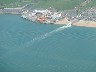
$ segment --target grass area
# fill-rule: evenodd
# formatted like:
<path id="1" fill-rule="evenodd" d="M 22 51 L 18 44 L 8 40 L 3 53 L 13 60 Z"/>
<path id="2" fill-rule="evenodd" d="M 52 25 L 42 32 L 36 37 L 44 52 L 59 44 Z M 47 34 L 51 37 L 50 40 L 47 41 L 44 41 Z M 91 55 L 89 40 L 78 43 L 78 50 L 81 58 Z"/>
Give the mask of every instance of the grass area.
<path id="1" fill-rule="evenodd" d="M 28 3 L 32 3 L 34 8 L 44 8 L 53 7 L 59 10 L 72 9 L 77 6 L 81 4 L 79 3 L 81 3 L 85 0 L 0 0 L 0 5 L 1 9 L 3 7 L 15 7 L 22 6 Z M 91 7 L 96 5 L 96 0 L 91 0 L 93 1 L 88 4 L 80 8 L 80 9 L 84 10 L 83 9 Z"/>
<path id="2" fill-rule="evenodd" d="M 23 2 L 26 0 L 0 0 L 0 8 L 5 7 L 19 7 L 25 5 L 27 2 Z M 29 2 L 30 4 L 30 0 L 28 0 L 28 4 Z"/>
<path id="3" fill-rule="evenodd" d="M 34 4 L 34 7 L 37 8 L 44 8 L 53 7 L 60 10 L 69 9 L 71 9 L 78 5 L 81 1 L 82 3 L 82 0 L 39 0 L 38 3 Z"/>
<path id="4" fill-rule="evenodd" d="M 71 9 L 78 5 L 79 3 L 83 1 L 84 0 L 0 0 L 0 7 L 12 7 L 19 6 L 23 5 L 27 3 L 32 3 L 34 8 L 44 8 L 53 7 L 60 10 L 69 9 Z"/>

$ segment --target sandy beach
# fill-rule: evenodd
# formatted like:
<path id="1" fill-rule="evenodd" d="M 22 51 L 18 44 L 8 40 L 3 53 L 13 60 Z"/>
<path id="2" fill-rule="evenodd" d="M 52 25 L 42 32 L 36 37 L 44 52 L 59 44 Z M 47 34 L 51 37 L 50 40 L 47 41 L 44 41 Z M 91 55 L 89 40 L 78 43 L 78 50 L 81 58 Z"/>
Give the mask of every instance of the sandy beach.
<path id="1" fill-rule="evenodd" d="M 76 21 L 71 24 L 74 26 L 78 26 L 91 27 L 96 27 L 96 22 L 91 21 L 87 21 L 81 20 L 80 21 Z"/>
<path id="2" fill-rule="evenodd" d="M 78 26 L 91 27 L 96 27 L 96 22 L 90 21 L 86 21 L 82 20 L 78 21 L 80 20 L 76 21 L 72 21 L 72 25 L 74 26 Z M 56 24 L 68 24 L 70 21 L 69 22 L 67 18 L 65 18 L 55 23 Z"/>
<path id="3" fill-rule="evenodd" d="M 70 21 L 69 22 L 67 18 L 63 18 L 65 19 L 61 19 L 61 20 L 56 22 L 55 24 L 68 24 Z"/>

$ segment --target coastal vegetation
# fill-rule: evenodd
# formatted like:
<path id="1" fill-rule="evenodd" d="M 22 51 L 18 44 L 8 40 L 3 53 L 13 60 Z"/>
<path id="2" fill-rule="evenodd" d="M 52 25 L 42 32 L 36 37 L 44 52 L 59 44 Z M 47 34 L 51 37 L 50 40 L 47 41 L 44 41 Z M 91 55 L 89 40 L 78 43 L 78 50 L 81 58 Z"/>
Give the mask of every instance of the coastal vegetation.
<path id="1" fill-rule="evenodd" d="M 46 24 L 68 24 L 69 21 L 72 22 L 72 25 L 84 26 L 89 27 L 96 27 L 96 0 L 6 0 L 8 1 L 4 0 L 0 0 L 0 12 L 1 14 L 5 13 L 9 14 L 7 13 L 16 14 L 21 14 L 22 16 L 22 17 L 34 22 L 38 22 Z M 31 4 L 31 9 L 30 7 Z M 80 23 L 82 22 L 83 24 Z"/>
<path id="2" fill-rule="evenodd" d="M 83 0 L 83 2 L 78 5 L 78 9 L 80 13 L 86 10 L 91 8 L 96 7 L 96 0 Z"/>
<path id="3" fill-rule="evenodd" d="M 85 5 L 84 4 L 83 2 L 87 0 L 0 0 L 0 8 L 7 7 L 19 7 L 24 5 L 30 3 L 33 5 L 33 8 L 46 8 L 51 7 L 55 8 L 59 10 L 63 10 L 67 9 L 65 10 L 72 9 L 75 7 L 79 7 L 79 5 L 81 9 L 83 9 L 91 7 L 96 5 L 96 0 L 93 0 L 89 3 Z M 82 5 L 82 3 L 83 3 L 83 4 Z M 85 6 L 82 6 L 83 5 Z"/>

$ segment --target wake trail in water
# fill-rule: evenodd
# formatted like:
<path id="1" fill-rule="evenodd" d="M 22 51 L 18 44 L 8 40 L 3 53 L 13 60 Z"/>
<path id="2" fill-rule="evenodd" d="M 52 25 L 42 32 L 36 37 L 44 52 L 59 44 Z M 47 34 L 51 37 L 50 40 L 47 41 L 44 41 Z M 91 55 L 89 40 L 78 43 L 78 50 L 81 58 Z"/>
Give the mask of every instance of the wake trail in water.
<path id="1" fill-rule="evenodd" d="M 31 45 L 38 41 L 42 40 L 54 34 L 55 33 L 56 33 L 65 29 L 71 27 L 71 22 L 65 26 L 63 26 L 51 31 L 51 32 L 46 33 L 42 35 L 31 40 L 25 43 L 14 49 L 12 50 L 14 51 L 11 50 L 11 52 L 9 50 L 8 54 L 12 54 L 12 52 L 13 52 L 19 51 L 28 47 L 33 46 Z M 17 48 L 18 48 L 18 49 L 17 50 Z"/>
<path id="2" fill-rule="evenodd" d="M 33 39 L 33 41 L 45 39 L 46 38 L 57 32 L 61 31 L 66 28 L 71 27 L 71 25 L 69 26 L 68 24 L 67 26 L 63 26 L 56 29 L 50 32 L 46 33 L 45 34 L 40 36 Z"/>
<path id="3" fill-rule="evenodd" d="M 35 38 L 29 41 L 22 46 L 27 47 L 31 45 L 33 45 L 31 44 L 37 41 L 39 41 L 51 36 L 51 35 L 55 33 L 63 30 L 63 29 L 71 27 L 71 22 L 65 26 L 60 27 L 50 32 L 46 33 L 45 34 Z"/>

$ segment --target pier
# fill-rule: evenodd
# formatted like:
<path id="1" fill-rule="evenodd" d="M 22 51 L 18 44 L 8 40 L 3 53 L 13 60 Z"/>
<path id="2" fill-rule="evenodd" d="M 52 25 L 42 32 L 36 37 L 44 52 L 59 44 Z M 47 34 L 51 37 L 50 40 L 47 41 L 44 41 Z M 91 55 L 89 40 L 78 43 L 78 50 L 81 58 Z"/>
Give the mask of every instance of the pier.
<path id="1" fill-rule="evenodd" d="M 0 14 L 3 14 L 1 13 L 6 14 L 22 14 L 23 11 L 27 9 L 25 8 L 29 5 L 27 3 L 26 5 L 22 7 L 10 8 L 4 8 L 0 9 Z"/>

